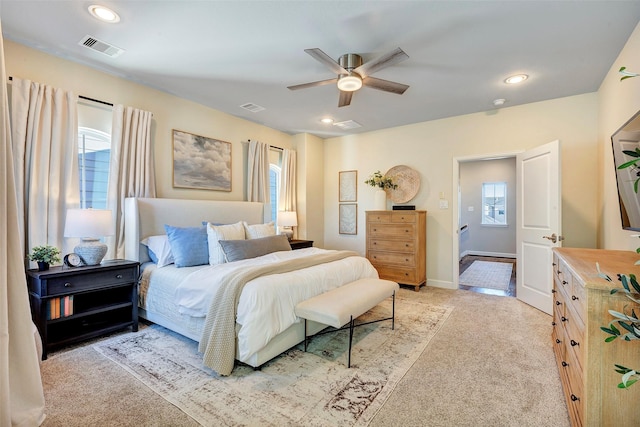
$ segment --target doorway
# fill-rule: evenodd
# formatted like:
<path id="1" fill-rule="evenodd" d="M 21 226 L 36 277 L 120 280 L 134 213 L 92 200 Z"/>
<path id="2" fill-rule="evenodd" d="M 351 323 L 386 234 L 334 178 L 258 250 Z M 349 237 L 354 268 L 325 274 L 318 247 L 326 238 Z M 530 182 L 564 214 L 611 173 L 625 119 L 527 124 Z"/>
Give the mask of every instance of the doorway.
<path id="1" fill-rule="evenodd" d="M 458 168 L 457 179 L 457 203 L 456 228 L 458 232 L 454 259 L 458 259 L 456 281 L 459 289 L 500 296 L 516 296 L 516 167 L 516 156 L 511 154 L 458 159 L 454 159 L 454 169 Z"/>

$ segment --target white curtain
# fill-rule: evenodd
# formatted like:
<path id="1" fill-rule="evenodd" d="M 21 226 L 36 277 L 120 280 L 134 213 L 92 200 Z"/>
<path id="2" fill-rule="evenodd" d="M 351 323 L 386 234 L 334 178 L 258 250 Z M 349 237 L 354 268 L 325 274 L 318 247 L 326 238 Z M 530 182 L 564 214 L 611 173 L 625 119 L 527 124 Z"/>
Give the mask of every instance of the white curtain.
<path id="1" fill-rule="evenodd" d="M 14 176 L 14 156 L 11 144 L 10 121 L 9 116 L 2 34 L 0 27 L 0 109 L 0 143 L 3 147 L 0 162 L 0 216 L 5 219 L 0 225 L 0 410 L 0 426 L 36 426 L 43 423 L 45 403 L 40 375 L 39 360 L 34 334 L 35 328 L 31 320 L 24 268 L 24 244 L 21 223 L 21 214 L 16 194 L 17 183 Z"/>
<path id="2" fill-rule="evenodd" d="M 66 209 L 79 207 L 79 183 L 77 129 L 77 100 L 73 93 L 27 80 L 14 78 L 12 83 L 11 104 L 11 129 L 15 171 L 15 179 L 18 207 L 19 228 L 24 231 L 24 239 L 27 253 L 33 246 L 44 245 L 51 245 L 60 249 L 64 253 L 69 250 L 63 237 Z"/>
<path id="3" fill-rule="evenodd" d="M 256 141 L 249 141 L 248 158 L 247 194 L 247 201 L 261 202 L 265 203 L 265 212 L 270 211 L 269 170 L 269 145 Z"/>
<path id="4" fill-rule="evenodd" d="M 113 236 L 107 239 L 107 244 L 109 248 L 106 258 L 124 258 L 124 223 L 123 219 L 124 201 L 125 197 L 144 197 L 151 198 L 156 197 L 156 188 L 151 137 L 151 131 L 152 113 L 122 105 L 115 105 L 113 111 L 112 137 L 109 180 L 108 189 L 108 207 L 113 211 Z"/>
<path id="5" fill-rule="evenodd" d="M 281 171 L 279 194 L 280 193 L 278 210 L 283 211 L 297 211 L 297 207 L 296 198 L 297 194 L 296 163 L 297 159 L 295 150 L 283 149 Z M 297 237 L 297 229 L 296 227 L 294 238 Z"/>

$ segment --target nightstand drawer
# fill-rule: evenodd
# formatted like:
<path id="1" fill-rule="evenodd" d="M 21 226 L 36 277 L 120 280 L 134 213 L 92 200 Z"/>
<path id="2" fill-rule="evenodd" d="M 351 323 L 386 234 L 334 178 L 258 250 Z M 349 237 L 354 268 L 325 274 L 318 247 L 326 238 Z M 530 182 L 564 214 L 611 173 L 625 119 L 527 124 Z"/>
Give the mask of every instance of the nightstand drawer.
<path id="1" fill-rule="evenodd" d="M 130 268 L 125 268 L 102 271 L 98 270 L 89 274 L 64 276 L 47 279 L 45 283 L 46 291 L 46 295 L 54 295 L 93 289 L 102 287 L 105 285 L 111 285 L 125 284 L 137 280 L 136 275 L 137 268 Z"/>

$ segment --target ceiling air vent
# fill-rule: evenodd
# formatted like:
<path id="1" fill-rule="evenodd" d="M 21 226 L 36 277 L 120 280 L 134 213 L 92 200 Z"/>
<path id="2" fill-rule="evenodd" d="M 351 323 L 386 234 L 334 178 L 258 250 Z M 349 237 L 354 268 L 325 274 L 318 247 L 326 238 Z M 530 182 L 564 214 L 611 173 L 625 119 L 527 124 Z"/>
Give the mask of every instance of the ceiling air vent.
<path id="1" fill-rule="evenodd" d="M 256 104 L 251 103 L 247 103 L 240 106 L 240 107 L 252 112 L 256 113 L 257 112 L 265 110 L 265 108 Z"/>
<path id="2" fill-rule="evenodd" d="M 115 58 L 120 56 L 125 50 L 105 42 L 99 40 L 91 36 L 87 35 L 79 43 L 79 44 L 88 48 L 106 55 L 110 57 Z"/>
<path id="3" fill-rule="evenodd" d="M 344 130 L 352 129 L 362 127 L 362 125 L 357 122 L 353 120 L 349 120 L 345 121 L 332 123 L 336 126 Z"/>

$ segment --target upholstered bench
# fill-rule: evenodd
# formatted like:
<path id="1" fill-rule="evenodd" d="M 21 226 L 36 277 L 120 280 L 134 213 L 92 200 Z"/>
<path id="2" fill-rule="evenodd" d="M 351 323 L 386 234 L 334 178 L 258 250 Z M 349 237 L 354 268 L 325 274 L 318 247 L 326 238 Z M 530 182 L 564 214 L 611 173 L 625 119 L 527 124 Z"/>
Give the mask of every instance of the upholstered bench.
<path id="1" fill-rule="evenodd" d="M 307 332 L 307 321 L 309 320 L 337 328 L 333 330 L 320 332 L 317 335 L 340 330 L 349 329 L 348 367 L 350 367 L 353 332 L 354 327 L 387 320 L 392 320 L 392 330 L 395 325 L 395 292 L 400 288 L 396 282 L 374 278 L 365 278 L 344 285 L 299 303 L 295 309 L 296 315 L 305 320 L 305 333 L 304 350 L 307 351 L 307 345 L 310 337 Z M 392 312 L 391 317 L 363 323 L 355 324 L 355 319 L 377 305 L 388 297 L 393 297 Z"/>

